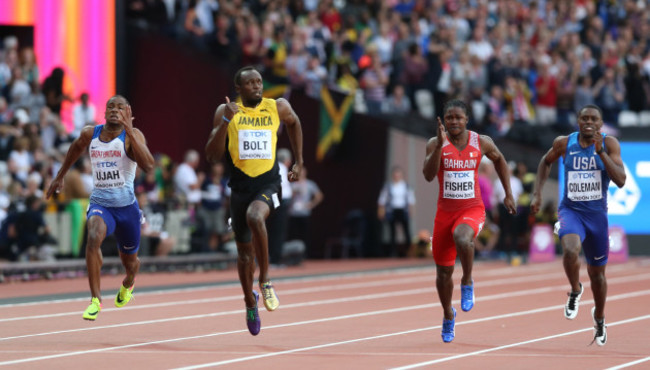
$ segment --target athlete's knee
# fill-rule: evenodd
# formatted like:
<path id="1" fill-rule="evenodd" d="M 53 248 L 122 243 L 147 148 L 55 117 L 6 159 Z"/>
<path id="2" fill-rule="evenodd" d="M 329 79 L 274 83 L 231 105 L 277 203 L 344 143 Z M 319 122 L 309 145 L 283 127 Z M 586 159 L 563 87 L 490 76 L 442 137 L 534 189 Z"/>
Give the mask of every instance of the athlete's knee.
<path id="1" fill-rule="evenodd" d="M 237 246 L 238 254 L 238 261 L 241 263 L 250 263 L 255 260 L 254 259 L 253 249 L 251 245 L 249 244 L 245 244 L 247 245 L 239 245 Z"/>
<path id="2" fill-rule="evenodd" d="M 469 248 L 471 248 L 472 244 L 472 238 L 473 234 L 470 234 L 466 229 L 458 227 L 454 232 L 453 235 L 454 243 L 455 243 L 457 247 L 464 249 Z"/>
<path id="3" fill-rule="evenodd" d="M 246 216 L 247 223 L 251 228 L 260 226 L 261 225 L 265 223 L 265 219 L 264 215 L 260 212 L 256 210 L 252 209 L 248 209 Z"/>
<path id="4" fill-rule="evenodd" d="M 449 267 L 444 266 L 438 266 L 436 270 L 436 279 L 439 281 L 443 282 L 447 281 L 451 279 L 453 274 L 453 266 Z"/>
<path id="5" fill-rule="evenodd" d="M 571 244 L 569 245 L 565 245 L 563 248 L 563 252 L 565 256 L 572 258 L 579 258 L 580 248 L 581 250 L 580 245 L 575 245 Z"/>
<path id="6" fill-rule="evenodd" d="M 596 269 L 588 268 L 588 273 L 590 280 L 593 285 L 598 285 L 606 283 L 606 278 L 604 270 L 600 269 Z"/>
<path id="7" fill-rule="evenodd" d="M 127 257 L 123 259 L 123 263 L 126 270 L 131 273 L 137 272 L 140 266 L 140 260 L 134 255 Z"/>

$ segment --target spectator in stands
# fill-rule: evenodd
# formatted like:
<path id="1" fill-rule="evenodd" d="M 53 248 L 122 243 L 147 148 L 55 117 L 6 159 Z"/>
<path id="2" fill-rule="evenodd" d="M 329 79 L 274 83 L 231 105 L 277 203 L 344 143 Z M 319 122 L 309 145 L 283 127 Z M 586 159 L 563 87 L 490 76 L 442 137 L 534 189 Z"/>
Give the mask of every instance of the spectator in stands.
<path id="1" fill-rule="evenodd" d="M 58 127 L 59 123 L 56 116 L 51 112 L 49 108 L 46 106 L 40 109 L 38 123 L 39 128 L 42 147 L 45 153 L 52 153 L 56 149 L 55 144 L 57 139 L 58 133 Z"/>
<path id="2" fill-rule="evenodd" d="M 589 74 L 585 74 L 587 75 L 582 75 L 577 78 L 577 84 L 575 92 L 573 110 L 578 111 L 583 107 L 590 104 L 595 104 L 595 100 L 591 85 L 591 78 Z"/>
<path id="3" fill-rule="evenodd" d="M 0 96 L 0 125 L 3 125 L 8 124 L 11 119 L 13 115 L 11 110 L 10 110 L 6 99 L 2 96 Z"/>
<path id="4" fill-rule="evenodd" d="M 201 201 L 201 191 L 200 189 L 201 183 L 196 171 L 200 161 L 199 153 L 195 150 L 188 150 L 185 155 L 184 162 L 177 167 L 173 178 L 175 189 L 175 193 L 181 204 L 189 206 L 191 210 L 194 210 L 196 205 Z"/>
<path id="5" fill-rule="evenodd" d="M 415 201 L 414 191 L 406 182 L 404 178 L 404 173 L 401 167 L 395 165 L 391 172 L 391 180 L 384 184 L 379 196 L 378 203 L 378 216 L 379 220 L 388 222 L 390 230 L 390 239 L 388 253 L 389 257 L 404 257 L 410 246 L 411 241 L 410 220 L 410 216 L 413 212 Z M 397 224 L 399 223 L 405 240 L 406 246 L 398 247 L 396 240 L 397 238 Z"/>
<path id="6" fill-rule="evenodd" d="M 304 243 L 306 250 L 310 250 L 310 235 L 309 220 L 313 209 L 323 201 L 324 197 L 322 192 L 315 182 L 307 178 L 307 169 L 303 167 L 299 180 L 295 182 L 291 183 L 292 197 L 289 213 L 289 225 L 288 240 L 300 240 Z"/>
<path id="7" fill-rule="evenodd" d="M 164 207 L 152 205 L 149 201 L 145 192 L 138 195 L 138 204 L 144 216 L 144 221 L 141 225 L 141 241 L 143 245 L 147 245 L 149 255 L 156 256 L 167 256 L 172 250 L 176 243 L 176 239 L 165 230 L 165 212 Z"/>
<path id="8" fill-rule="evenodd" d="M 518 235 L 519 215 L 513 214 L 509 212 L 505 204 L 501 201 L 505 196 L 505 192 L 501 183 L 498 179 L 493 182 L 493 186 L 495 197 L 501 202 L 497 205 L 498 211 L 498 224 L 500 231 L 500 237 L 498 245 L 501 251 L 506 253 L 509 258 L 515 257 L 518 252 Z M 517 164 L 511 160 L 508 164 L 511 191 L 514 199 L 518 199 L 523 191 L 523 186 L 520 179 L 513 174 Z"/>
<path id="9" fill-rule="evenodd" d="M 22 136 L 17 139 L 15 143 L 14 149 L 10 151 L 8 162 L 9 170 L 13 177 L 22 184 L 26 184 L 27 177 L 33 163 L 33 158 L 32 154 L 29 150 L 29 138 Z"/>
<path id="10" fill-rule="evenodd" d="M 73 112 L 72 110 L 74 128 L 71 134 L 73 138 L 79 137 L 82 128 L 88 125 L 95 125 L 95 106 L 89 100 L 89 96 L 87 92 L 83 92 L 79 97 L 79 101 L 73 107 Z"/>
<path id="11" fill-rule="evenodd" d="M 309 96 L 313 98 L 320 99 L 321 87 L 326 86 L 327 80 L 327 69 L 320 64 L 320 60 L 316 54 L 310 55 L 307 69 L 305 72 L 304 80 L 305 84 L 305 93 Z"/>
<path id="12" fill-rule="evenodd" d="M 563 130 L 569 129 L 573 126 L 575 121 L 574 106 L 574 98 L 576 94 L 577 82 L 578 76 L 576 70 L 570 70 L 568 65 L 563 63 L 559 68 L 557 78 L 558 83 L 557 94 L 557 99 L 556 103 L 557 107 L 557 114 L 556 127 Z"/>
<path id="13" fill-rule="evenodd" d="M 597 105 L 601 108 L 603 116 L 603 121 L 608 124 L 616 126 L 618 125 L 618 115 L 623 108 L 625 92 L 625 88 L 624 84 L 615 68 L 609 68 L 604 71 L 603 77 L 597 81 L 593 87 L 593 91 Z"/>
<path id="14" fill-rule="evenodd" d="M 65 101 L 70 101 L 70 98 L 64 94 L 63 88 L 65 73 L 63 69 L 57 66 L 48 77 L 43 81 L 42 91 L 46 100 L 46 104 L 55 115 L 60 115 L 62 103 Z"/>
<path id="15" fill-rule="evenodd" d="M 21 50 L 20 57 L 20 65 L 22 69 L 24 78 L 30 85 L 39 84 L 40 82 L 39 68 L 37 63 L 35 54 L 33 48 L 29 47 L 26 47 Z"/>
<path id="16" fill-rule="evenodd" d="M 416 43 L 410 43 L 408 50 L 403 57 L 403 66 L 401 81 L 404 85 L 405 90 L 412 107 L 416 110 L 420 108 L 417 103 L 415 97 L 415 91 L 425 88 L 425 79 L 428 68 L 428 61 L 423 57 L 421 47 Z"/>
<path id="17" fill-rule="evenodd" d="M 277 151 L 277 158 L 281 183 L 281 200 L 280 204 L 266 220 L 268 237 L 269 261 L 272 267 L 280 267 L 282 264 L 283 245 L 286 240 L 288 225 L 288 213 L 291 206 L 292 198 L 292 187 L 288 175 L 290 166 L 292 165 L 292 155 L 290 150 L 286 148 L 279 148 Z"/>
<path id="18" fill-rule="evenodd" d="M 377 115 L 381 114 L 381 106 L 385 98 L 385 90 L 389 80 L 389 73 L 382 64 L 378 54 L 376 46 L 370 46 L 366 49 L 370 58 L 370 64 L 362 73 L 360 81 L 360 85 L 364 92 L 364 98 L 368 114 L 373 115 Z"/>
<path id="19" fill-rule="evenodd" d="M 400 84 L 398 84 L 393 87 L 393 93 L 387 97 L 382 107 L 382 111 L 386 113 L 393 114 L 408 114 L 411 110 L 411 104 L 405 93 L 404 87 Z"/>
<path id="20" fill-rule="evenodd" d="M 19 107 L 25 106 L 26 101 L 31 92 L 31 88 L 29 84 L 23 75 L 23 69 L 19 66 L 15 66 L 12 70 L 12 78 L 7 88 L 9 89 L 8 93 L 9 101 L 12 106 Z"/>
<path id="21" fill-rule="evenodd" d="M 17 249 L 13 249 L 15 254 L 15 258 L 19 261 L 34 261 L 39 259 L 39 249 L 46 243 L 52 241 L 49 229 L 45 222 L 43 204 L 42 199 L 34 194 L 26 198 L 24 209 L 17 212 L 15 216 L 8 220 L 8 229 L 7 233 L 10 239 L 15 240 Z"/>
<path id="22" fill-rule="evenodd" d="M 216 251 L 220 249 L 221 245 L 229 239 L 228 226 L 226 223 L 227 213 L 229 206 L 230 189 L 227 185 L 228 180 L 224 175 L 224 166 L 222 162 L 212 164 L 210 173 L 204 180 L 201 185 L 201 205 L 199 209 L 198 216 L 202 223 L 207 233 L 207 247 L 209 251 Z"/>
<path id="23" fill-rule="evenodd" d="M 550 72 L 550 62 L 545 62 L 541 61 L 537 63 L 538 69 L 538 76 L 535 82 L 535 87 L 537 95 L 536 114 L 536 124 L 543 126 L 547 126 L 555 124 L 557 121 L 557 100 L 558 84 L 556 79 Z"/>

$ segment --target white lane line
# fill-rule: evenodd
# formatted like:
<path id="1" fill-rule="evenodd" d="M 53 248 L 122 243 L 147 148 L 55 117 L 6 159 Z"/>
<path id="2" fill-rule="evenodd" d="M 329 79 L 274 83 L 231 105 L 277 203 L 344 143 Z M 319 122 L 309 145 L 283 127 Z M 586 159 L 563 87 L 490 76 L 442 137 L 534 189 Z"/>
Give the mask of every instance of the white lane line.
<path id="1" fill-rule="evenodd" d="M 210 317 L 214 317 L 230 315 L 237 315 L 241 314 L 242 310 L 232 310 L 219 312 L 142 321 L 124 323 L 109 325 L 78 328 L 58 331 L 29 334 L 7 337 L 0 337 L 0 342 L 10 340 L 86 331 L 108 329 L 138 325 L 145 325 L 196 319 L 204 319 Z M 338 298 L 316 301 L 311 301 L 282 305 L 283 309 L 300 308 L 329 304 L 347 303 L 357 301 L 388 298 L 411 295 L 424 294 L 432 294 L 435 289 L 431 287 L 372 294 Z M 481 296 L 475 299 L 478 302 L 495 300 L 547 293 L 558 290 L 562 290 L 566 288 L 566 284 L 556 286 L 507 292 L 486 296 Z M 608 284 L 626 283 L 650 278 L 650 273 L 646 274 L 634 275 L 609 279 Z M 439 303 L 425 305 L 432 308 L 441 306 Z M 585 282 L 583 285 L 587 288 L 590 284 Z M 459 300 L 452 302 L 458 304 Z"/>
<path id="2" fill-rule="evenodd" d="M 393 368 L 393 370 L 403 370 L 416 368 L 440 363 L 473 356 L 515 347 L 527 344 L 558 338 L 583 332 L 594 329 L 590 327 L 586 328 L 558 334 L 510 344 L 492 348 L 466 353 L 430 361 Z M 626 324 L 644 320 L 650 319 L 650 315 L 643 316 L 632 318 L 611 323 L 607 323 L 607 326 L 614 326 Z"/>
<path id="3" fill-rule="evenodd" d="M 186 370 L 220 366 L 263 358 L 313 350 L 335 346 L 401 335 L 436 329 L 440 328 L 440 326 L 430 327 L 393 333 L 324 344 L 313 346 L 263 354 L 215 362 L 195 365 L 179 368 L 176 370 Z M 476 319 L 457 323 L 457 325 L 465 325 L 514 317 L 562 309 L 563 305 L 559 306 L 552 306 L 536 309 Z M 525 344 L 554 338 L 578 333 L 594 329 L 592 328 L 587 328 L 537 339 L 489 349 L 473 352 L 476 354 L 493 351 Z M 650 315 L 640 317 L 607 324 L 608 326 L 612 326 L 641 320 L 650 319 Z M 416 367 L 428 365 L 446 360 L 442 359 L 435 362 L 430 362 L 419 364 Z M 450 357 L 449 359 L 454 359 L 468 356 L 472 354 L 464 354 Z M 628 295 L 616 296 L 614 300 L 628 298 Z M 650 290 L 646 290 L 643 295 L 650 294 Z M 639 292 L 631 294 L 636 297 Z M 583 303 L 590 303 L 590 301 L 584 301 Z M 405 369 L 410 367 L 404 367 L 398 369 Z"/>
<path id="4" fill-rule="evenodd" d="M 276 285 L 295 283 L 314 283 L 316 282 L 346 279 L 363 278 L 370 276 L 386 277 L 398 275 L 413 275 L 417 279 L 431 278 L 431 274 L 435 274 L 435 267 L 419 267 L 417 268 L 405 268 L 397 270 L 385 271 L 357 272 L 342 273 L 329 275 L 325 276 L 287 277 L 278 278 Z M 201 291 L 211 291 L 217 289 L 240 287 L 240 283 L 236 282 L 223 284 L 204 282 L 205 286 L 182 288 L 175 288 L 155 290 L 143 292 L 137 292 L 138 296 L 161 295 L 180 293 L 193 293 Z M 4 304 L 0 305 L 0 309 L 38 305 L 44 302 L 51 304 L 88 301 L 87 297 L 75 298 L 51 300 L 47 299 L 32 302 Z M 363 283 L 349 283 L 350 286 Z M 417 276 L 425 273 L 429 274 L 424 276 Z M 378 286 L 379 283 L 372 283 Z M 411 279 L 409 277 L 401 279 Z M 391 282 L 388 278 L 386 281 Z M 336 287 L 336 285 L 327 285 L 332 286 Z M 236 274 L 232 277 L 236 278 Z"/>
<path id="5" fill-rule="evenodd" d="M 367 288 L 381 286 L 408 284 L 413 283 L 430 281 L 432 277 L 428 275 L 424 276 L 403 278 L 399 279 L 377 280 L 370 282 L 366 282 L 324 285 L 313 287 L 283 290 L 281 292 L 283 296 L 306 293 L 315 293 L 327 291 L 347 289 Z M 200 299 L 182 300 L 140 305 L 135 305 L 119 308 L 120 311 L 141 310 L 145 309 L 148 310 L 178 305 L 201 304 L 242 300 L 242 295 L 235 295 Z M 477 276 L 476 281 L 476 287 L 478 291 L 483 287 L 505 285 L 516 283 L 524 283 L 550 279 L 564 276 L 563 272 L 557 272 L 537 275 L 531 275 L 482 281 Z M 0 323 L 23 320 L 40 319 L 45 319 L 68 316 L 75 316 L 79 314 L 77 310 L 69 312 L 45 314 L 46 315 L 38 315 L 11 317 L 0 319 Z M 631 277 L 629 276 L 639 277 L 637 274 L 608 279 L 611 283 L 615 283 L 617 279 Z M 117 310 L 117 308 L 104 308 L 102 312 L 111 312 Z M 137 296 L 145 295 L 147 293 L 137 294 Z M 49 304 L 53 301 L 43 301 Z M 589 287 L 588 282 L 584 286 Z M 82 300 L 86 301 L 87 297 Z"/>
<path id="6" fill-rule="evenodd" d="M 303 288 L 281 290 L 282 296 L 307 293 L 316 293 L 336 290 L 366 288 L 378 287 L 407 284 L 422 282 L 429 282 L 434 279 L 432 275 L 396 279 L 378 280 L 367 282 L 336 284 L 325 285 Z M 180 304 L 186 305 L 191 304 L 202 304 L 229 301 L 242 300 L 242 294 L 235 295 L 200 299 L 170 301 L 151 304 L 127 306 L 119 309 L 120 310 L 137 310 L 144 309 L 148 310 L 156 308 L 172 306 Z M 564 273 L 557 272 L 550 274 L 530 275 L 514 278 L 509 278 L 481 281 L 477 277 L 477 290 L 484 286 L 493 286 L 516 283 L 521 283 L 545 280 L 552 278 L 564 276 Z M 0 322 L 11 321 L 34 319 L 41 319 L 66 316 L 78 315 L 78 311 L 42 315 L 25 316 L 0 319 Z M 104 312 L 109 312 L 117 310 L 117 308 L 107 308 L 102 310 Z M 137 293 L 138 297 L 147 293 L 141 294 Z M 87 301 L 87 297 L 82 300 Z M 52 302 L 47 301 L 49 305 Z"/>
<path id="7" fill-rule="evenodd" d="M 150 345 L 213 337 L 247 332 L 247 330 L 236 330 L 225 332 L 221 332 L 195 336 L 183 337 L 118 346 L 72 352 L 54 355 L 33 357 L 15 360 L 0 362 L 0 366 L 39 361 L 74 356 L 140 347 Z M 419 305 L 383 310 L 344 315 L 269 326 L 263 329 L 267 330 L 304 325 L 379 315 L 423 309 L 427 309 L 440 304 L 425 304 Z M 322 348 L 401 335 L 436 329 L 440 329 L 440 325 L 431 327 L 422 328 L 375 336 L 331 343 L 286 351 L 268 353 L 260 356 L 267 357 Z M 561 310 L 565 305 L 554 305 L 543 308 L 504 314 L 457 323 L 457 325 L 465 325 L 482 322 L 532 314 L 555 310 Z M 650 290 L 636 292 L 617 295 L 608 298 L 608 302 L 646 295 L 650 295 Z M 260 358 L 258 356 L 229 360 L 228 363 L 239 362 Z M 594 302 L 586 299 L 582 304 L 588 304 Z M 199 365 L 203 367 L 214 365 Z M 457 305 L 460 301 L 454 301 Z"/>
<path id="8" fill-rule="evenodd" d="M 626 368 L 632 366 L 640 364 L 644 362 L 650 361 L 650 357 L 646 357 L 638 360 L 622 364 L 612 367 L 611 367 L 606 370 L 617 370 Z"/>
<path id="9" fill-rule="evenodd" d="M 345 285 L 350 288 L 363 287 L 368 285 L 377 286 L 396 283 L 398 284 L 409 279 L 413 281 L 425 281 L 435 278 L 435 266 L 428 267 L 406 267 L 395 270 L 343 273 L 324 276 L 288 277 L 279 278 L 279 283 L 274 285 L 297 283 L 311 283 L 323 281 L 339 280 L 343 278 L 359 278 L 371 276 L 417 275 L 412 277 L 388 280 L 384 282 L 358 283 L 351 283 L 339 285 L 325 285 L 317 288 L 313 287 L 298 289 L 293 290 L 298 293 L 305 292 L 312 292 L 316 289 L 330 290 L 343 289 Z M 516 278 L 510 278 L 510 280 L 524 282 L 526 277 L 534 273 L 551 270 L 558 271 L 558 265 L 553 263 L 547 263 L 513 267 L 509 266 L 480 271 L 476 266 L 482 263 L 475 262 L 474 280 L 479 280 L 485 277 L 511 275 L 523 275 Z M 238 287 L 240 283 L 233 283 L 218 285 L 214 285 L 197 287 L 164 289 L 137 293 L 137 296 L 164 295 L 175 293 L 193 293 L 201 291 Z M 33 302 L 4 304 L 0 304 L 0 309 L 40 305 L 45 302 L 49 305 L 76 302 L 85 302 L 89 300 L 87 297 L 51 300 L 45 299 Z M 650 264 L 650 259 L 641 259 L 607 267 L 609 274 L 621 271 L 629 271 L 631 267 L 637 267 L 641 264 Z M 178 304 L 175 302 L 144 306 L 130 306 L 121 308 L 122 310 L 161 307 Z M 200 300 L 183 300 L 184 304 L 196 303 L 200 304 L 218 301 L 213 299 L 202 299 Z M 78 311 L 54 315 L 61 316 L 78 314 Z M 45 316 L 25 317 L 25 319 L 33 318 L 38 319 L 47 317 Z M 242 295 L 229 297 L 229 299 L 242 299 Z M 552 275 L 546 275 L 546 278 L 556 276 L 557 272 Z M 107 308 L 103 311 L 109 311 L 114 309 Z M 428 275 L 416 276 L 424 273 Z M 288 291 L 281 294 L 286 295 Z"/>

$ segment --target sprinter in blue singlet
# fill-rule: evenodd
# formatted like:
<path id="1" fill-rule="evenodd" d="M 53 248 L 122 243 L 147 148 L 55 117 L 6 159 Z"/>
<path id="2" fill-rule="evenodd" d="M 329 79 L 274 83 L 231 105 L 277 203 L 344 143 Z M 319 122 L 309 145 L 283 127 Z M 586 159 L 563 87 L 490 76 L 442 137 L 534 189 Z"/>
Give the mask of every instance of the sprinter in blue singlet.
<path id="1" fill-rule="evenodd" d="M 605 270 L 608 258 L 609 246 L 607 208 L 607 197 L 610 180 L 620 187 L 624 186 L 626 177 L 618 139 L 599 132 L 603 124 L 601 109 L 594 105 L 587 105 L 580 110 L 577 117 L 579 132 L 556 138 L 551 149 L 543 156 L 539 164 L 531 206 L 533 213 L 539 212 L 542 204 L 542 188 L 550 173 L 552 163 L 561 158 L 563 165 L 563 191 L 558 210 L 560 227 L 559 234 L 563 251 L 563 265 L 572 289 L 563 313 L 567 319 L 574 319 L 577 315 L 583 287 L 579 280 L 580 263 L 579 258 L 580 249 L 584 250 L 595 306 L 592 310 L 592 316 L 594 323 L 594 341 L 601 346 L 605 344 L 607 339 L 604 317 L 604 309 L 607 293 Z"/>
<path id="2" fill-rule="evenodd" d="M 81 135 L 72 143 L 66 155 L 63 165 L 47 191 L 48 198 L 62 189 L 64 176 L 75 161 L 87 150 L 91 160 L 94 185 L 87 214 L 87 222 L 88 236 L 86 250 L 86 260 L 91 296 L 91 303 L 82 315 L 85 320 L 95 320 L 102 307 L 101 303 L 100 276 L 102 261 L 101 245 L 105 237 L 114 233 L 118 242 L 119 255 L 127 273 L 115 298 L 115 307 L 123 307 L 131 300 L 135 276 L 138 271 L 140 264 L 137 254 L 140 242 L 140 228 L 142 216 L 134 194 L 134 181 L 137 165 L 147 172 L 153 169 L 154 159 L 147 146 L 143 133 L 133 126 L 131 106 L 124 97 L 117 95 L 109 99 L 106 105 L 105 117 L 106 123 L 97 127 L 88 126 L 82 129 Z"/>

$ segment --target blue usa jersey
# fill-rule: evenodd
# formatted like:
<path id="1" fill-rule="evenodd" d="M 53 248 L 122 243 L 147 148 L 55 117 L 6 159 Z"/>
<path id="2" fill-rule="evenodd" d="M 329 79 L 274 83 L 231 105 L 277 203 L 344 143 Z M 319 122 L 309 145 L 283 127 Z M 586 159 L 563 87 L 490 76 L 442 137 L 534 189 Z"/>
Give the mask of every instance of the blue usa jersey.
<path id="1" fill-rule="evenodd" d="M 563 194 L 559 208 L 569 208 L 574 210 L 587 212 L 594 211 L 600 212 L 607 211 L 607 197 L 610 180 L 600 156 L 595 151 L 595 145 L 593 144 L 585 148 L 581 146 L 578 140 L 579 132 L 575 132 L 569 135 L 563 163 L 564 178 L 563 183 Z M 603 134 L 603 150 L 605 147 L 605 138 L 606 134 Z"/>

